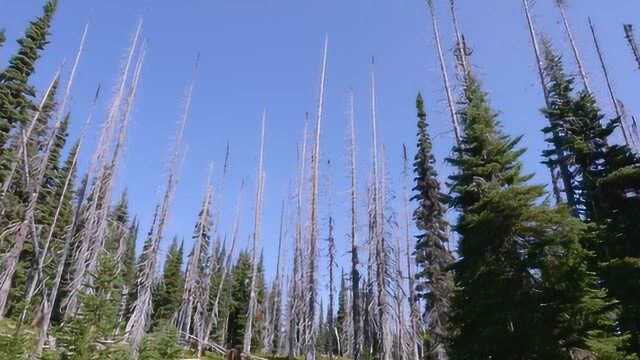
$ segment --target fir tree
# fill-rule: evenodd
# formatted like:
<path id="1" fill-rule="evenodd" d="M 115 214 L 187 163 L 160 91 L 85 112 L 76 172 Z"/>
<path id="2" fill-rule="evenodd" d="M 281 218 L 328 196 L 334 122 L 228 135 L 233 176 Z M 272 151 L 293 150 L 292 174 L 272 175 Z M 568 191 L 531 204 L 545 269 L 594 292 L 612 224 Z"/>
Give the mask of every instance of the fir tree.
<path id="1" fill-rule="evenodd" d="M 416 249 L 416 263 L 421 270 L 416 273 L 418 294 L 426 300 L 426 313 L 428 338 L 426 350 L 427 359 L 439 359 L 446 355 L 446 344 L 450 335 L 448 314 L 454 286 L 453 277 L 449 269 L 454 259 L 448 249 L 448 224 L 445 218 L 447 209 L 444 200 L 444 196 L 440 191 L 440 186 L 435 168 L 435 159 L 432 153 L 432 144 L 427 129 L 426 115 L 422 95 L 418 94 L 416 104 L 418 121 L 417 142 L 417 151 L 414 162 L 415 186 L 413 190 L 415 194 L 411 200 L 419 202 L 414 214 L 417 228 L 423 233 L 417 236 Z"/>
<path id="2" fill-rule="evenodd" d="M 146 336 L 139 354 L 139 360 L 175 360 L 182 359 L 183 355 L 183 348 L 178 344 L 179 338 L 179 334 L 174 325 L 167 321 L 161 321 L 156 327 L 155 331 Z"/>
<path id="3" fill-rule="evenodd" d="M 586 90 L 575 92 L 574 87 L 574 78 L 565 73 L 561 59 L 547 42 L 545 49 L 545 71 L 549 82 L 550 106 L 542 111 L 550 121 L 550 127 L 543 129 L 547 134 L 552 130 L 562 134 L 559 143 L 570 160 L 580 218 L 590 225 L 590 233 L 595 234 L 584 239 L 585 244 L 596 256 L 592 262 L 592 269 L 600 274 L 609 293 L 620 302 L 622 310 L 620 320 L 621 329 L 631 335 L 630 350 L 640 356 L 640 307 L 637 300 L 640 295 L 640 246 L 636 240 L 640 230 L 640 159 L 626 146 L 611 144 L 610 137 L 620 125 L 620 118 L 606 121 L 593 96 Z"/>
<path id="4" fill-rule="evenodd" d="M 184 287 L 184 277 L 182 271 L 184 254 L 183 247 L 183 243 L 178 247 L 177 238 L 174 238 L 169 250 L 166 258 L 161 282 L 157 286 L 153 299 L 154 304 L 153 307 L 154 311 L 153 318 L 156 323 L 161 320 L 170 320 L 177 312 L 179 308 L 182 296 L 182 292 Z"/>
<path id="5" fill-rule="evenodd" d="M 92 274 L 94 280 L 90 290 L 81 293 L 82 309 L 71 321 L 63 326 L 58 335 L 58 340 L 63 359 L 80 360 L 97 358 L 110 359 L 125 359 L 126 348 L 113 341 L 113 337 L 117 322 L 117 315 L 120 284 L 116 259 L 110 255 L 103 255 L 100 259 L 99 267 L 96 274 Z"/>
<path id="6" fill-rule="evenodd" d="M 243 345 L 244 337 L 244 330 L 246 323 L 249 304 L 250 291 L 249 287 L 251 279 L 251 273 L 252 269 L 251 258 L 246 252 L 241 252 L 232 273 L 231 300 L 227 331 L 228 333 L 226 337 L 228 344 L 227 348 Z"/>
<path id="7" fill-rule="evenodd" d="M 17 53 L 9 61 L 9 66 L 0 73 L 0 148 L 4 148 L 11 130 L 19 124 L 24 124 L 28 121 L 29 113 L 33 108 L 31 99 L 35 94 L 33 87 L 28 84 L 29 79 L 35 69 L 35 64 L 41 55 L 41 52 L 48 43 L 49 30 L 57 5 L 57 0 L 50 0 L 45 3 L 42 16 L 33 21 L 27 29 L 23 37 L 18 40 L 19 48 Z M 2 159 L 3 167 L 0 173 L 0 182 L 4 182 L 6 166 L 12 157 L 10 150 L 4 149 Z"/>
<path id="8" fill-rule="evenodd" d="M 338 295 L 338 306 L 336 320 L 337 344 L 335 351 L 338 356 L 344 356 L 344 342 L 348 337 L 349 328 L 348 317 L 348 291 L 345 279 L 344 271 L 341 274 L 340 289 Z"/>
<path id="9" fill-rule="evenodd" d="M 456 229 L 461 236 L 459 247 L 460 258 L 454 265 L 457 288 L 454 296 L 451 318 L 456 330 L 450 345 L 453 359 L 570 359 L 570 354 L 578 351 L 595 353 L 598 358 L 625 358 L 618 350 L 619 340 L 614 338 L 610 322 L 612 314 L 607 309 L 608 303 L 602 292 L 596 289 L 596 280 L 587 268 L 588 254 L 579 244 L 584 234 L 583 225 L 564 208 L 553 209 L 538 200 L 545 195 L 543 187 L 527 185 L 530 175 L 524 175 L 519 158 L 524 151 L 516 149 L 521 138 L 512 138 L 502 132 L 499 123 L 475 77 L 468 75 L 464 91 L 464 105 L 461 114 L 465 128 L 461 144 L 456 150 L 456 157 L 449 160 L 459 171 L 451 176 L 452 204 L 461 212 Z"/>

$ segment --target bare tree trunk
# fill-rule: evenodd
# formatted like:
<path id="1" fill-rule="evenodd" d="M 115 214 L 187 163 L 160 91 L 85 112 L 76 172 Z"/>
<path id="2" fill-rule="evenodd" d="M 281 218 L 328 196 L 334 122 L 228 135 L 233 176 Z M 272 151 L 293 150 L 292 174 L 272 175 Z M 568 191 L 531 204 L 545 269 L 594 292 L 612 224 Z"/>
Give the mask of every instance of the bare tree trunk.
<path id="1" fill-rule="evenodd" d="M 243 344 L 243 352 L 248 355 L 251 350 L 251 341 L 253 333 L 253 320 L 257 305 L 257 294 L 256 287 L 257 277 L 258 249 L 261 238 L 263 190 L 264 184 L 264 149 L 265 133 L 266 111 L 262 114 L 262 121 L 260 142 L 259 159 L 257 179 L 256 201 L 254 227 L 252 250 L 252 272 L 250 290 L 249 308 L 248 311 Z"/>
<path id="2" fill-rule="evenodd" d="M 442 74 L 450 115 L 455 137 L 456 144 L 460 147 L 461 133 L 456 108 L 446 68 L 446 65 L 441 44 L 439 29 L 432 0 L 426 0 L 431 16 L 433 32 L 440 65 L 440 69 Z"/>
<path id="3" fill-rule="evenodd" d="M 456 39 L 456 50 L 458 62 L 458 66 L 462 72 L 463 76 L 462 77 L 463 80 L 470 72 L 470 67 L 468 61 L 468 55 L 469 55 L 464 39 L 460 30 L 458 22 L 456 13 L 455 0 L 450 0 L 450 10 L 452 17 Z"/>
<path id="4" fill-rule="evenodd" d="M 357 200 L 356 145 L 355 122 L 354 95 L 352 91 L 349 94 L 349 119 L 350 141 L 348 152 L 349 152 L 350 170 L 350 200 L 351 226 L 350 230 L 351 244 L 351 289 L 353 298 L 351 303 L 353 332 L 352 356 L 354 360 L 359 360 L 361 349 L 360 320 L 360 274 L 358 269 L 359 261 L 358 256 L 357 233 Z"/>
<path id="5" fill-rule="evenodd" d="M 621 111 L 619 101 L 616 96 L 611 82 L 606 64 L 599 43 L 593 23 L 589 16 L 588 21 L 592 36 L 594 44 L 601 66 L 604 77 L 606 81 L 607 87 L 613 107 L 615 111 L 616 116 L 620 121 L 622 133 L 625 141 L 626 145 L 630 146 L 633 144 L 629 138 L 629 133 L 627 127 L 626 120 Z"/>
<path id="6" fill-rule="evenodd" d="M 72 282 L 69 287 L 69 294 L 65 300 L 65 317 L 70 319 L 77 311 L 79 293 L 89 278 L 87 271 L 92 269 L 97 260 L 96 251 L 100 251 L 104 239 L 100 237 L 104 234 L 105 228 L 102 223 L 105 218 L 104 212 L 109 210 L 100 207 L 98 199 L 104 194 L 110 193 L 110 189 L 103 187 L 109 175 L 109 166 L 106 159 L 115 135 L 116 122 L 121 113 L 121 108 L 125 95 L 126 86 L 135 53 L 142 30 L 142 19 L 138 24 L 119 78 L 118 84 L 94 154 L 88 172 L 90 176 L 97 173 L 94 179 L 94 186 L 92 190 L 93 199 L 84 211 L 85 225 L 80 235 L 79 246 L 74 258 Z M 108 204 L 104 204 L 108 209 Z"/>
<path id="7" fill-rule="evenodd" d="M 300 316 L 300 310 L 303 305 L 303 298 L 300 296 L 302 284 L 298 282 L 297 276 L 303 272 L 302 259 L 303 217 L 302 209 L 303 197 L 303 192 L 306 176 L 307 138 L 308 140 L 308 113 L 305 120 L 302 145 L 299 157 L 299 169 L 296 199 L 296 233 L 294 237 L 293 272 L 289 308 L 289 343 L 288 356 L 289 360 L 293 360 L 297 353 L 297 348 L 299 344 L 298 337 L 301 327 L 302 317 Z"/>
<path id="8" fill-rule="evenodd" d="M 566 10 L 565 8 L 567 0 L 556 0 L 556 4 L 559 10 L 564 28 L 572 50 L 579 72 L 585 88 L 589 93 L 592 93 L 589 80 L 579 51 L 576 45 L 573 34 L 566 15 Z"/>
<path id="9" fill-rule="evenodd" d="M 632 24 L 625 24 L 624 27 L 625 37 L 628 42 L 633 54 L 635 60 L 638 65 L 639 69 L 640 67 L 640 51 L 636 40 L 635 37 Z"/>
<path id="10" fill-rule="evenodd" d="M 405 246 L 408 286 L 408 293 L 410 324 L 411 336 L 412 340 L 410 340 L 411 346 L 411 360 L 419 360 L 420 356 L 420 349 L 421 344 L 419 340 L 421 336 L 420 323 L 420 317 L 418 307 L 415 285 L 414 273 L 412 265 L 414 261 L 412 255 L 415 244 L 414 238 L 411 234 L 410 228 L 411 214 L 409 209 L 410 205 L 410 186 L 411 180 L 409 172 L 409 165 L 406 145 L 403 144 L 403 188 L 404 228 Z"/>
<path id="11" fill-rule="evenodd" d="M 388 267 L 384 222 L 385 221 L 383 207 L 384 207 L 383 180 L 384 174 L 380 170 L 378 151 L 377 118 L 375 76 L 373 69 L 373 62 L 370 76 L 371 86 L 371 109 L 373 160 L 373 182 L 372 189 L 374 220 L 373 234 L 375 243 L 375 256 L 377 295 L 377 317 L 380 346 L 380 351 L 379 355 L 382 360 L 389 360 L 391 355 L 390 351 L 387 309 L 388 305 L 387 300 L 387 273 Z"/>
<path id="12" fill-rule="evenodd" d="M 138 288 L 137 298 L 133 306 L 132 314 L 127 324 L 125 332 L 131 348 L 133 360 L 137 359 L 141 343 L 152 309 L 152 288 L 160 243 L 163 238 L 165 228 L 168 222 L 173 198 L 178 181 L 178 177 L 184 149 L 184 131 L 190 114 L 192 97 L 198 65 L 197 60 L 194 70 L 194 77 L 187 89 L 184 110 L 179 123 L 175 139 L 175 144 L 168 163 L 169 172 L 167 177 L 165 191 L 161 202 L 157 207 L 159 211 L 157 228 L 150 230 L 151 242 L 143 255 L 146 260 L 141 266 L 141 271 L 137 280 Z"/>
<path id="13" fill-rule="evenodd" d="M 29 200 L 26 208 L 23 222 L 19 225 L 14 244 L 9 253 L 3 261 L 2 273 L 0 273 L 0 319 L 4 316 L 11 283 L 14 275 L 19 257 L 22 251 L 30 229 L 33 230 L 33 238 L 37 256 L 43 257 L 47 254 L 41 255 L 39 249 L 39 242 L 37 239 L 38 234 L 35 230 L 34 221 L 35 209 L 40 191 L 42 187 L 42 180 L 45 175 L 49 159 L 53 146 L 58 135 L 58 131 L 63 120 L 63 113 L 73 82 L 78 64 L 80 60 L 88 28 L 85 26 L 79 47 L 72 70 L 70 80 L 66 88 L 65 96 L 49 139 L 44 150 L 42 157 L 38 162 L 35 178 L 31 179 L 31 183 L 27 182 L 27 187 L 29 195 Z M 37 279 L 37 275 L 32 281 L 27 294 L 28 299 L 27 304 L 29 303 L 34 292 Z M 35 117 L 29 130 L 32 130 L 36 123 L 41 111 L 41 106 Z M 42 106 L 46 100 L 51 89 L 51 85 L 47 91 L 47 95 L 42 101 Z M 10 184 L 12 175 L 15 170 L 11 172 L 6 185 Z M 27 162 L 25 163 L 25 174 L 29 174 Z M 26 155 L 26 145 L 22 153 Z M 20 317 L 23 319 L 25 313 Z"/>
<path id="14" fill-rule="evenodd" d="M 241 185 L 236 205 L 236 210 L 233 228 L 232 240 L 230 249 L 226 259 L 223 262 L 222 275 L 216 294 L 215 300 L 213 305 L 210 324 L 207 333 L 210 334 L 213 325 L 217 325 L 219 320 L 219 305 L 220 299 L 231 263 L 237 242 L 237 241 L 241 219 L 241 207 L 244 190 L 244 180 Z"/>
<path id="15" fill-rule="evenodd" d="M 30 138 L 31 134 L 35 127 L 42 113 L 43 108 L 51 94 L 52 91 L 55 84 L 59 82 L 61 70 L 58 69 L 48 86 L 32 118 L 27 127 L 23 132 L 22 137 L 27 139 Z M 12 160 L 9 172 L 5 181 L 2 187 L 2 194 L 0 198 L 4 199 L 13 181 L 13 178 L 17 169 L 18 164 L 22 161 L 26 148 L 22 146 L 22 142 L 16 143 L 17 151 L 16 155 Z M 4 203 L 0 203 L 1 207 Z"/>
<path id="16" fill-rule="evenodd" d="M 314 151 L 312 153 L 312 172 L 311 187 L 312 185 L 311 197 L 309 247 L 309 253 L 308 276 L 307 282 L 308 290 L 308 324 L 306 341 L 305 360 L 315 360 L 316 356 L 316 351 L 315 347 L 316 339 L 315 309 L 317 293 L 316 285 L 316 260 L 318 229 L 318 196 L 320 152 L 321 126 L 323 116 L 326 79 L 326 74 L 328 43 L 328 37 L 325 39 L 323 52 L 318 107 L 317 112 Z"/>
<path id="17" fill-rule="evenodd" d="M 196 227 L 196 232 L 193 247 L 189 257 L 186 272 L 180 307 L 178 311 L 176 323 L 177 327 L 184 336 L 197 335 L 192 331 L 191 326 L 197 322 L 193 314 L 197 307 L 201 297 L 199 293 L 204 279 L 207 274 L 202 272 L 204 266 L 203 261 L 203 257 L 207 255 L 209 236 L 209 228 L 211 220 L 210 215 L 210 207 L 213 195 L 213 191 L 210 174 L 207 182 L 205 194 Z"/>
<path id="18" fill-rule="evenodd" d="M 529 0 L 523 0 L 523 6 L 529 30 L 531 40 L 536 62 L 540 84 L 543 92 L 545 104 L 548 108 L 550 105 L 549 96 L 544 74 L 543 65 L 539 50 L 538 41 L 529 8 Z M 575 195 L 571 181 L 570 171 L 565 160 L 565 155 L 563 149 L 556 149 L 559 164 L 558 165 L 560 172 L 562 181 L 564 186 L 564 190 L 568 206 L 572 209 L 574 216 L 577 215 Z M 553 175 L 555 171 L 554 166 L 550 166 L 550 170 Z M 557 138 L 558 134 L 554 131 L 552 135 Z M 557 182 L 553 184 L 554 188 L 558 188 Z M 556 178 L 552 175 L 552 182 Z"/>
<path id="19" fill-rule="evenodd" d="M 328 250 L 329 266 L 329 299 L 327 320 L 328 322 L 327 326 L 333 338 L 335 332 L 334 315 L 334 279 L 335 255 L 336 251 L 335 246 L 335 241 L 333 233 L 334 229 L 333 218 L 330 214 L 329 219 Z M 334 341 L 330 341 L 329 355 L 329 359 L 332 360 L 334 353 Z M 339 340 L 338 336 L 335 336 L 336 344 Z"/>

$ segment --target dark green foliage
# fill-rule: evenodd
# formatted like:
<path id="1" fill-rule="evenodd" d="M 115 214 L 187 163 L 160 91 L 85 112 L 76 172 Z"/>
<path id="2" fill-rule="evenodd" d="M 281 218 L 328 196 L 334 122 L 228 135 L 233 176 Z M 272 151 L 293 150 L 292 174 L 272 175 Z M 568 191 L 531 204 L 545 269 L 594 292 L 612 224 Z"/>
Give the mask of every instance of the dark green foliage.
<path id="1" fill-rule="evenodd" d="M 339 338 L 339 343 L 344 347 L 345 341 L 348 337 L 349 327 L 348 319 L 350 310 L 348 307 L 348 291 L 345 279 L 345 275 L 342 271 L 341 275 L 340 288 L 338 295 L 338 307 L 336 319 L 336 331 Z M 338 356 L 343 356 L 343 354 L 346 349 L 336 347 L 335 352 Z"/>
<path id="2" fill-rule="evenodd" d="M 161 281 L 154 290 L 153 299 L 153 307 L 154 311 L 153 318 L 155 323 L 161 320 L 170 320 L 177 312 L 179 308 L 182 296 L 182 292 L 184 287 L 184 278 L 182 270 L 184 255 L 183 244 L 178 245 L 177 238 L 174 238 L 168 253 L 164 266 L 163 276 Z"/>
<path id="3" fill-rule="evenodd" d="M 75 360 L 96 359 L 124 359 L 125 346 L 114 341 L 113 337 L 117 324 L 117 318 L 120 283 L 120 279 L 117 269 L 118 265 L 112 255 L 103 255 L 100 259 L 97 272 L 92 276 L 94 284 L 87 284 L 91 290 L 81 294 L 81 312 L 69 322 L 65 324 L 58 333 L 58 342 L 63 359 Z"/>
<path id="4" fill-rule="evenodd" d="M 527 185 L 530 176 L 523 175 L 519 158 L 523 151 L 516 149 L 519 138 L 513 139 L 504 134 L 477 81 L 469 75 L 464 94 L 464 107 L 461 114 L 465 127 L 461 146 L 456 149 L 457 156 L 449 161 L 458 168 L 457 174 L 451 176 L 454 205 L 461 213 L 456 229 L 461 236 L 459 247 L 460 258 L 454 265 L 457 289 L 454 298 L 451 317 L 456 329 L 451 348 L 453 359 L 568 359 L 571 351 L 591 351 L 604 358 L 624 359 L 624 354 L 618 351 L 621 339 L 615 338 L 611 319 L 614 314 L 607 310 L 609 303 L 602 291 L 596 289 L 597 281 L 587 268 L 589 254 L 579 244 L 584 237 L 584 226 L 563 208 L 553 209 L 538 200 L 544 195 L 543 187 Z"/>
<path id="5" fill-rule="evenodd" d="M 640 245 L 637 240 L 640 233 L 640 159 L 626 146 L 611 144 L 610 137 L 620 125 L 620 118 L 606 121 L 593 96 L 586 91 L 576 92 L 573 87 L 574 79 L 565 73 L 561 58 L 547 45 L 545 50 L 546 70 L 551 98 L 550 108 L 542 110 L 550 121 L 550 126 L 544 130 L 548 134 L 552 129 L 562 135 L 559 144 L 567 154 L 571 167 L 580 217 L 589 224 L 591 236 L 582 242 L 597 256 L 591 265 L 591 269 L 599 273 L 610 295 L 619 300 L 621 307 L 619 327 L 631 335 L 630 350 L 636 354 L 640 354 L 640 306 L 637 300 L 640 295 Z"/>
<path id="6" fill-rule="evenodd" d="M 0 147 L 4 147 L 7 142 L 9 134 L 13 128 L 19 124 L 26 124 L 33 106 L 31 100 L 35 95 L 35 91 L 28 83 L 30 77 L 34 71 L 35 62 L 39 59 L 41 52 L 48 42 L 49 30 L 57 5 L 57 0 L 50 0 L 45 3 L 42 16 L 31 22 L 24 35 L 18 42 L 20 46 L 17 53 L 10 59 L 8 67 L 0 73 Z M 0 182 L 4 181 L 5 177 L 6 166 L 12 157 L 11 152 L 5 149 L 2 158 L 2 168 L 0 172 Z"/>
<path id="7" fill-rule="evenodd" d="M 418 205 L 413 215 L 417 229 L 422 232 L 417 236 L 415 260 L 419 269 L 416 275 L 417 281 L 417 291 L 426 303 L 426 309 L 425 318 L 430 319 L 426 326 L 429 334 L 429 344 L 427 344 L 427 358 L 436 358 L 438 353 L 445 352 L 445 345 L 449 337 L 449 306 L 454 287 L 452 273 L 448 270 L 454 259 L 448 249 L 448 224 L 445 218 L 447 209 L 444 201 L 445 197 L 440 191 L 440 186 L 435 168 L 435 159 L 432 153 L 432 144 L 427 129 L 426 114 L 422 97 L 419 93 L 416 100 L 417 116 L 417 150 L 414 162 L 415 184 L 413 190 L 415 194 L 411 200 L 416 201 Z"/>
<path id="8" fill-rule="evenodd" d="M 178 344 L 179 338 L 179 334 L 177 329 L 169 322 L 163 320 L 156 325 L 156 329 L 145 338 L 139 356 L 139 360 L 177 360 L 183 358 L 183 348 Z"/>
<path id="9" fill-rule="evenodd" d="M 228 343 L 227 348 L 243 345 L 244 330 L 246 325 L 249 303 L 252 266 L 250 256 L 245 252 L 240 252 L 237 262 L 231 274 L 232 279 L 230 312 L 229 313 L 226 339 Z"/>

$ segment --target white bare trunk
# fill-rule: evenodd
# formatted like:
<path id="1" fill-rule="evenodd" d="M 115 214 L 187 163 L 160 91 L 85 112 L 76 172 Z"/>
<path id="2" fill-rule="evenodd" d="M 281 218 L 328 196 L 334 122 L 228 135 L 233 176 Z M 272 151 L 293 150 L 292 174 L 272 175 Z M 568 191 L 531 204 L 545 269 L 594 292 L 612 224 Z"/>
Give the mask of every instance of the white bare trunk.
<path id="1" fill-rule="evenodd" d="M 254 228 L 252 247 L 252 271 L 251 278 L 249 306 L 243 342 L 243 352 L 249 354 L 251 350 L 251 341 L 253 333 L 253 322 L 257 305 L 257 296 L 256 285 L 257 279 L 258 247 L 260 246 L 262 222 L 262 208 L 264 184 L 264 149 L 265 133 L 266 111 L 262 114 L 262 121 L 260 143 L 256 197 Z"/>

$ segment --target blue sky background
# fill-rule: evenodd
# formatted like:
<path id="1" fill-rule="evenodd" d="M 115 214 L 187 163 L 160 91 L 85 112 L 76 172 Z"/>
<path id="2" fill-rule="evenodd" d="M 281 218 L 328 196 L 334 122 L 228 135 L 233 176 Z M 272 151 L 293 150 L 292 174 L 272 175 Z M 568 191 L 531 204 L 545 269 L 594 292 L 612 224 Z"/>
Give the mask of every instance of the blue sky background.
<path id="1" fill-rule="evenodd" d="M 189 151 L 183 168 L 167 238 L 176 233 L 189 241 L 205 186 L 208 163 L 214 160 L 217 179 L 220 175 L 226 141 L 231 142 L 231 173 L 223 199 L 221 234 L 230 231 L 235 200 L 241 180 L 246 178 L 248 186 L 243 209 L 242 246 L 246 246 L 252 227 L 260 113 L 267 108 L 266 183 L 263 240 L 267 268 L 274 270 L 281 202 L 287 195 L 296 171 L 296 145 L 300 143 L 305 111 L 314 112 L 317 99 L 322 41 L 326 33 L 330 38 L 326 113 L 322 137 L 322 159 L 333 161 L 330 169 L 323 165 L 323 174 L 330 174 L 340 262 L 347 263 L 348 185 L 345 151 L 347 90 L 353 88 L 356 99 L 360 187 L 363 191 L 369 168 L 370 138 L 368 76 L 370 56 L 376 57 L 379 135 L 387 150 L 388 167 L 398 194 L 402 144 L 414 148 L 415 118 L 414 99 L 419 90 L 425 95 L 441 176 L 452 170 L 442 161 L 450 152 L 453 140 L 428 16 L 424 0 L 234 0 L 62 0 L 53 27 L 52 42 L 38 66 L 32 82 L 42 90 L 64 58 L 70 63 L 76 50 L 84 22 L 91 20 L 86 51 L 81 63 L 71 105 L 74 122 L 71 136 L 77 136 L 98 83 L 111 90 L 138 17 L 144 17 L 149 49 L 118 188 L 129 188 L 131 212 L 142 220 L 141 235 L 146 231 L 165 176 L 165 163 L 196 53 L 201 53 L 201 64 L 193 101 L 193 111 L 185 133 Z M 472 62 L 508 134 L 525 134 L 522 145 L 529 149 L 523 158 L 527 172 L 536 172 L 535 182 L 548 183 L 547 170 L 539 164 L 544 143 L 540 130 L 545 123 L 539 112 L 543 102 L 520 0 L 458 0 L 461 26 L 473 51 Z M 640 4 L 630 0 L 570 0 L 569 15 L 598 99 L 606 113 L 613 113 L 587 27 L 586 16 L 593 16 L 616 90 L 632 115 L 639 111 L 637 86 L 640 76 L 623 36 L 622 24 L 637 21 Z M 28 21 L 40 13 L 41 0 L 0 0 L 0 27 L 6 27 L 8 42 L 0 51 L 0 60 L 3 65 L 16 48 L 14 40 L 21 35 Z M 552 0 L 537 0 L 533 10 L 539 30 L 551 35 L 555 47 L 564 53 L 567 67 L 573 72 L 575 67 Z M 454 44 L 446 0 L 435 0 L 446 50 Z M 82 161 L 87 164 L 98 133 L 97 123 L 93 128 Z M 102 96 L 98 121 L 103 119 L 109 96 Z M 321 210 L 324 219 L 327 212 L 325 195 Z M 165 239 L 162 248 L 162 257 L 170 240 Z"/>

